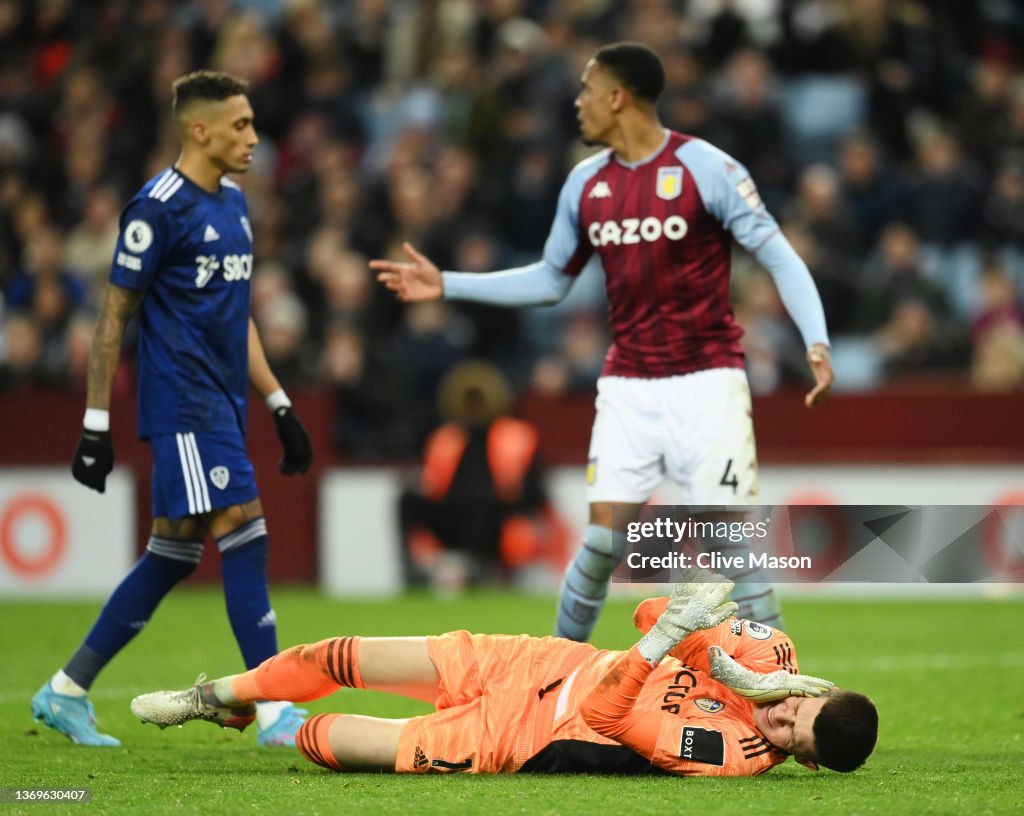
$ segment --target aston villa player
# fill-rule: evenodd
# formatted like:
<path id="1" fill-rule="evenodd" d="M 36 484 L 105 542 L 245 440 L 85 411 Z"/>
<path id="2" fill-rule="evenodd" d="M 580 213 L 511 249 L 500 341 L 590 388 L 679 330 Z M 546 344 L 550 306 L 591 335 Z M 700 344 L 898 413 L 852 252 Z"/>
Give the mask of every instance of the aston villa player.
<path id="1" fill-rule="evenodd" d="M 663 128 L 655 108 L 666 79 L 660 57 L 645 45 L 622 43 L 601 47 L 587 64 L 575 104 L 584 140 L 607 148 L 574 167 L 564 184 L 542 260 L 529 266 L 483 274 L 444 272 L 406 243 L 410 262 L 372 261 L 379 279 L 402 300 L 461 299 L 508 306 L 545 305 L 562 300 L 587 262 L 596 256 L 605 274 L 612 342 L 600 377 L 587 474 L 589 522 L 583 542 L 562 583 L 555 634 L 577 640 L 587 640 L 605 600 L 608 578 L 626 554 L 625 531 L 667 473 L 681 488 L 685 505 L 718 508 L 708 519 L 738 518 L 736 506 L 757 504 L 757 460 L 740 335 L 729 298 L 732 240 L 739 242 L 772 275 L 785 306 L 802 335 L 815 384 L 804 400 L 809 408 L 824 396 L 833 380 L 824 312 L 810 273 L 768 213 L 745 166 L 705 141 Z M 744 567 L 726 572 L 736 583 L 741 616 L 781 629 L 781 611 L 762 570 Z M 703 538 L 707 551 L 749 552 L 750 544 Z"/>

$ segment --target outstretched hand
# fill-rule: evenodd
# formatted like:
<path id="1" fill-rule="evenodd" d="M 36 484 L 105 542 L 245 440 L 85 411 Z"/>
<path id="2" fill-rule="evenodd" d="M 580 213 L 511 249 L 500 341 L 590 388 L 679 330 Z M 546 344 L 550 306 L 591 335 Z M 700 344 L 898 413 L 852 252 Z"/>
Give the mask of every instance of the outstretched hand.
<path id="1" fill-rule="evenodd" d="M 672 648 L 692 632 L 713 627 L 726 620 L 738 610 L 737 604 L 728 599 L 734 584 L 722 576 L 706 570 L 691 569 L 684 571 L 682 578 L 675 586 L 664 611 L 637 645 L 642 656 L 650 664 L 657 665 Z"/>
<path id="2" fill-rule="evenodd" d="M 420 253 L 408 242 L 403 242 L 403 249 L 413 262 L 407 263 L 379 259 L 370 261 L 369 265 L 371 269 L 378 271 L 377 280 L 382 283 L 403 302 L 412 302 L 442 299 L 444 293 L 442 276 L 438 267 L 425 256 Z"/>
<path id="3" fill-rule="evenodd" d="M 805 398 L 805 405 L 809 408 L 813 407 L 824 399 L 834 380 L 834 376 L 828 347 L 821 343 L 815 343 L 807 352 L 807 360 L 815 379 L 815 385 Z"/>
<path id="4" fill-rule="evenodd" d="M 671 595 L 665 611 L 659 620 L 670 628 L 683 630 L 684 634 L 679 639 L 693 631 L 712 628 L 738 612 L 738 604 L 728 599 L 735 584 L 721 575 L 707 570 L 695 569 L 684 570 Z"/>
<path id="5" fill-rule="evenodd" d="M 814 676 L 790 673 L 781 669 L 767 674 L 760 674 L 744 667 L 723 651 L 719 646 L 708 647 L 708 652 L 712 677 L 738 694 L 749 699 L 759 702 L 768 702 L 792 696 L 807 697 L 818 697 L 828 693 L 834 687 L 831 682 Z"/>

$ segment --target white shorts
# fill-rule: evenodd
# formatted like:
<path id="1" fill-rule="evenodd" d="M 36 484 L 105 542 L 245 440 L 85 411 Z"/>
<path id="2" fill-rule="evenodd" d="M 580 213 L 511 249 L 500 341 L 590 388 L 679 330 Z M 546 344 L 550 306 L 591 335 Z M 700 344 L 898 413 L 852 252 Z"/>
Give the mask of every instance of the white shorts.
<path id="1" fill-rule="evenodd" d="M 751 505 L 758 501 L 758 469 L 751 411 L 751 399 L 744 369 L 718 368 L 673 377 L 654 379 L 603 377 L 597 381 L 596 415 L 591 435 L 587 473 L 587 502 L 646 503 L 667 473 L 680 486 L 685 505 Z"/>

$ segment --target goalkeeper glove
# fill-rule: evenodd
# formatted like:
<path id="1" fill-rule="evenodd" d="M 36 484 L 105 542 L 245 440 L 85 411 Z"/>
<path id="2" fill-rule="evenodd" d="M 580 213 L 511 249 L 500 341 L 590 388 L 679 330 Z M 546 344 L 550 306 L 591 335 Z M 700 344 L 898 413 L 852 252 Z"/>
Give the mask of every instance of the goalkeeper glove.
<path id="1" fill-rule="evenodd" d="M 114 453 L 110 431 L 98 431 L 85 428 L 82 433 L 75 452 L 72 465 L 72 475 L 77 481 L 101 494 L 105 492 L 105 481 L 114 464 Z"/>
<path id="2" fill-rule="evenodd" d="M 313 458 L 313 453 L 310 438 L 307 431 L 290 405 L 278 407 L 274 412 L 274 419 L 277 433 L 283 448 L 284 454 L 279 463 L 279 470 L 282 474 L 289 475 L 299 472 L 304 474 L 309 468 Z"/>
<path id="3" fill-rule="evenodd" d="M 818 697 L 829 692 L 835 686 L 831 682 L 814 676 L 790 673 L 781 669 L 767 674 L 760 674 L 742 666 L 716 645 L 708 648 L 712 677 L 738 694 L 757 702 L 768 702 L 783 699 L 790 696 L 809 697 Z"/>
<path id="4" fill-rule="evenodd" d="M 684 572 L 683 577 L 675 586 L 666 608 L 650 630 L 638 643 L 638 650 L 649 664 L 658 665 L 667 653 L 687 635 L 696 630 L 712 628 L 732 616 L 738 609 L 738 604 L 727 600 L 734 583 L 717 574 L 704 570 L 691 569 Z"/>

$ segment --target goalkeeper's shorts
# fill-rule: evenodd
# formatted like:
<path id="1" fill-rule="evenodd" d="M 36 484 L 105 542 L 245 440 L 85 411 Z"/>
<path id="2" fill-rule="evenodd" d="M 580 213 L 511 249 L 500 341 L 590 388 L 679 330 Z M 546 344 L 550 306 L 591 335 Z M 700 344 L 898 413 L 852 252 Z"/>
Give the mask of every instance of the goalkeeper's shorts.
<path id="1" fill-rule="evenodd" d="M 395 769 L 399 773 L 455 772 L 486 773 L 515 772 L 535 753 L 536 726 L 542 705 L 551 705 L 556 696 L 542 694 L 545 689 L 564 675 L 564 666 L 577 664 L 598 652 L 592 645 L 555 638 L 472 634 L 462 630 L 427 639 L 429 654 L 438 672 L 437 712 L 409 720 L 400 737 Z"/>

